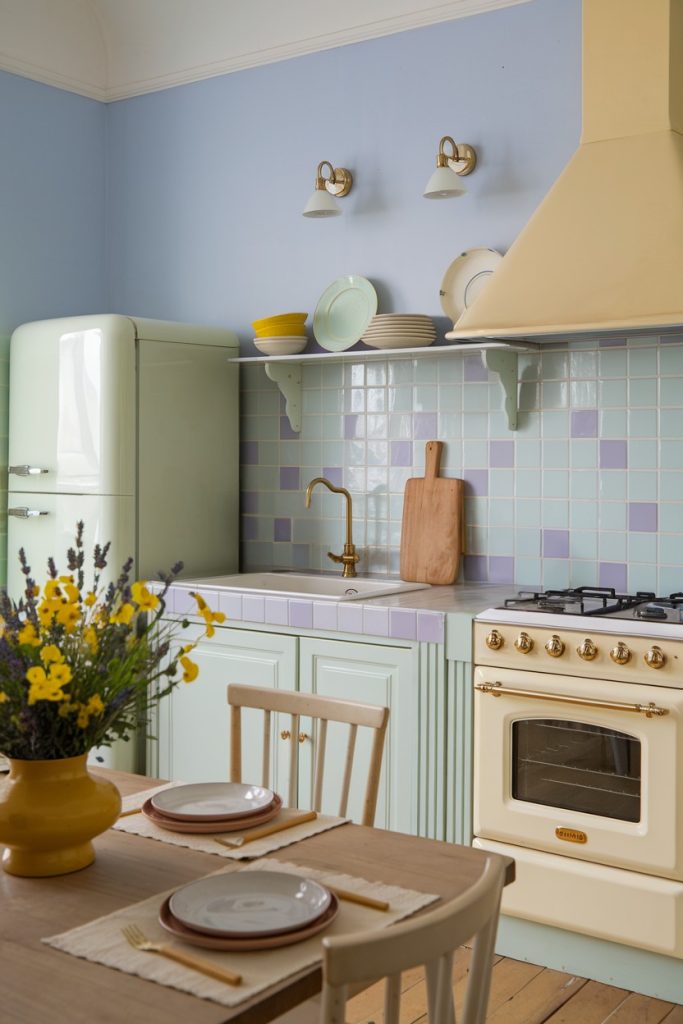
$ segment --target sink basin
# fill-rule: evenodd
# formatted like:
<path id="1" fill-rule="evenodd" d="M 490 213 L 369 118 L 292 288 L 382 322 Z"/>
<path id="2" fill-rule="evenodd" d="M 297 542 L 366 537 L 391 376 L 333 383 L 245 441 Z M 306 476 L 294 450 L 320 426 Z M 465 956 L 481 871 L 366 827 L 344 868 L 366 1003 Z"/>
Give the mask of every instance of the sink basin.
<path id="1" fill-rule="evenodd" d="M 399 580 L 381 580 L 320 576 L 281 572 L 261 572 L 209 577 L 193 580 L 182 579 L 178 582 L 199 587 L 203 585 L 249 593 L 337 601 L 348 601 L 368 599 L 422 589 L 429 589 L 429 584 L 407 582 Z"/>

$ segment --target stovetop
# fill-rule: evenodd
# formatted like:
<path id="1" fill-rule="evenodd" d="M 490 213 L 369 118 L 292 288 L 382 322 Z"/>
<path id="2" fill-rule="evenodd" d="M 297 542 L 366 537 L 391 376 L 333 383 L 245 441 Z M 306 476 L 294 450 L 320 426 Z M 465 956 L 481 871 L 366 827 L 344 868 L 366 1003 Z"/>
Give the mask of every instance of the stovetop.
<path id="1" fill-rule="evenodd" d="M 621 594 L 612 588 L 577 587 L 563 590 L 521 591 L 514 597 L 507 599 L 501 609 L 512 611 L 537 612 L 554 614 L 625 619 L 651 623 L 683 623 L 683 593 L 675 593 L 663 598 L 657 597 L 654 592 L 637 592 L 633 594 Z"/>

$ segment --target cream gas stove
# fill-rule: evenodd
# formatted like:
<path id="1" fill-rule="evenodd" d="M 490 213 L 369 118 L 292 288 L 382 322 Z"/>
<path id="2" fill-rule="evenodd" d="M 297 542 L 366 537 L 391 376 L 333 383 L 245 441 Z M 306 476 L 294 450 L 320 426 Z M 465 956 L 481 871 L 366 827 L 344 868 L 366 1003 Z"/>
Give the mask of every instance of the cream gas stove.
<path id="1" fill-rule="evenodd" d="M 566 592 L 524 593 L 478 615 L 474 629 L 475 670 L 474 809 L 475 845 L 515 856 L 518 879 L 503 898 L 504 913 L 683 958 L 683 620 L 683 594 L 659 600 L 652 594 L 618 595 L 613 591 L 582 588 Z"/>

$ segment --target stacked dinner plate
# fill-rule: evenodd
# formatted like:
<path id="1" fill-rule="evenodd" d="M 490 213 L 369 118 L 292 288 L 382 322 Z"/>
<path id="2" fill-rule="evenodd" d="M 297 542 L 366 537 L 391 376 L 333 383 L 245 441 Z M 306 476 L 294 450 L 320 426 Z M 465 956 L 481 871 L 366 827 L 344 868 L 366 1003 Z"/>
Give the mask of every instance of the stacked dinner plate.
<path id="1" fill-rule="evenodd" d="M 210 875 L 182 887 L 165 900 L 160 909 L 159 920 L 162 927 L 185 942 L 214 950 L 235 951 L 266 949 L 293 944 L 304 940 L 327 928 L 338 912 L 338 903 L 336 895 L 314 880 L 286 872 L 254 870 Z"/>
<path id="2" fill-rule="evenodd" d="M 234 783 L 201 783 L 168 788 L 155 794 L 142 805 L 142 813 L 158 826 L 173 832 L 195 834 L 206 834 L 239 831 L 263 824 L 276 816 L 282 806 L 282 799 L 270 790 L 259 786 Z"/>
<path id="3" fill-rule="evenodd" d="M 416 314 L 379 314 L 374 316 L 362 336 L 361 340 L 371 347 L 382 349 L 406 348 L 427 346 L 433 343 L 436 337 L 436 329 L 432 318 L 426 315 Z"/>

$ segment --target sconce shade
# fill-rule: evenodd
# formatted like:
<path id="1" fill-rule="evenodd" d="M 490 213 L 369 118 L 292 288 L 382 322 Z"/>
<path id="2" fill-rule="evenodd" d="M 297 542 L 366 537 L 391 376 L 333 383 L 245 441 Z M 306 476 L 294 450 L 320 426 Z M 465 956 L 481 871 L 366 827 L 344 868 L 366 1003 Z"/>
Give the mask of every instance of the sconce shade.
<path id="1" fill-rule="evenodd" d="M 428 181 L 423 194 L 425 198 L 432 199 L 438 199 L 455 197 L 464 194 L 467 190 L 455 171 L 449 167 L 445 166 L 443 167 L 438 167 L 431 176 Z"/>
<path id="2" fill-rule="evenodd" d="M 303 211 L 303 216 L 310 217 L 327 217 L 338 216 L 341 212 L 338 204 L 334 197 L 328 193 L 325 189 L 315 189 L 311 195 Z"/>

